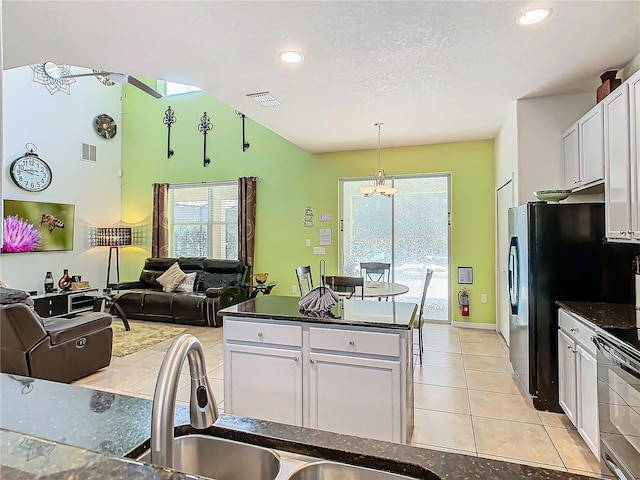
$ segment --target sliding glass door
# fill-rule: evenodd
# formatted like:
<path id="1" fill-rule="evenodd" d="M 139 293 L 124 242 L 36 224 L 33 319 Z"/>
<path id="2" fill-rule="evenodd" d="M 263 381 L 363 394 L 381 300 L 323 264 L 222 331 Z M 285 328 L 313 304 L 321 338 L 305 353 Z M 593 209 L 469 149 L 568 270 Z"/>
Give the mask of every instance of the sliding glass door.
<path id="1" fill-rule="evenodd" d="M 391 178 L 398 191 L 391 199 L 375 193 L 372 197 L 365 197 L 360 193 L 359 187 L 372 184 L 370 179 L 341 179 L 342 230 L 341 235 L 341 266 L 343 275 L 360 275 L 359 262 L 386 262 L 392 265 L 391 275 L 392 281 L 409 286 L 409 292 L 396 300 L 420 303 L 427 268 L 435 271 L 428 290 L 424 318 L 431 320 L 449 321 L 449 191 L 450 177 L 446 173 L 436 175 L 402 176 Z"/>

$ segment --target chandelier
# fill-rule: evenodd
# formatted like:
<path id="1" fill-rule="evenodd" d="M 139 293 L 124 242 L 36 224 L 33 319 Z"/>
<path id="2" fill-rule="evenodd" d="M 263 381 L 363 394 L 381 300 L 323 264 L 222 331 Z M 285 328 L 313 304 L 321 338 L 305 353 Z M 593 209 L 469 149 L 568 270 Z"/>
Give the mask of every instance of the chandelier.
<path id="1" fill-rule="evenodd" d="M 381 166 L 381 128 L 384 123 L 376 123 L 375 125 L 378 129 L 378 148 L 377 152 L 378 166 L 378 170 L 373 179 L 373 186 L 364 186 L 359 189 L 362 194 L 367 198 L 377 192 L 387 197 L 392 197 L 396 193 L 397 189 L 390 185 L 385 185 L 385 173 Z"/>

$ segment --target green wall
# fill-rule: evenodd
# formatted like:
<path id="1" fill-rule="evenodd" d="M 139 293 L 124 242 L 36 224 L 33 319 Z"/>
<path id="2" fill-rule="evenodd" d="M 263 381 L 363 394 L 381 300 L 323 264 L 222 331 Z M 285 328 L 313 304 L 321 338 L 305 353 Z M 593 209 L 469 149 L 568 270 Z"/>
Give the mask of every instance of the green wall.
<path id="1" fill-rule="evenodd" d="M 206 93 L 198 93 L 157 100 L 130 87 L 125 87 L 123 103 L 123 167 L 122 188 L 123 222 L 140 226 L 146 248 L 127 248 L 122 251 L 122 280 L 136 279 L 145 258 L 149 255 L 152 182 L 180 183 L 230 180 L 243 176 L 259 176 L 256 236 L 255 271 L 269 271 L 269 279 L 279 283 L 272 294 L 293 295 L 291 288 L 296 282 L 294 270 L 297 265 L 310 264 L 316 272 L 319 259 L 305 243 L 306 238 L 312 238 L 312 245 L 317 245 L 318 228 L 333 228 L 333 245 L 326 248 L 327 273 L 337 273 L 339 259 L 338 246 L 338 179 L 345 177 L 364 177 L 372 175 L 376 166 L 376 150 L 341 152 L 314 155 L 307 153 L 271 131 L 247 118 L 246 135 L 251 146 L 247 152 L 242 152 L 241 122 L 234 110 Z M 444 144 L 384 149 L 382 156 L 387 175 L 440 172 L 450 172 L 452 191 L 452 300 L 457 303 L 457 266 L 474 266 L 474 284 L 470 286 L 472 322 L 495 323 L 494 234 L 494 140 L 482 140 Z M 208 137 L 208 155 L 213 162 L 207 167 L 203 166 L 202 137 L 197 128 L 204 110 L 208 113 L 214 126 Z M 163 125 L 164 112 L 171 104 L 177 119 L 171 133 L 174 157 L 166 159 L 167 128 Z M 303 228 L 304 208 L 311 205 L 315 214 L 333 213 L 333 222 L 316 222 L 313 229 Z M 480 304 L 480 293 L 488 294 L 488 303 Z M 454 322 L 462 319 L 456 305 L 454 312 Z"/>

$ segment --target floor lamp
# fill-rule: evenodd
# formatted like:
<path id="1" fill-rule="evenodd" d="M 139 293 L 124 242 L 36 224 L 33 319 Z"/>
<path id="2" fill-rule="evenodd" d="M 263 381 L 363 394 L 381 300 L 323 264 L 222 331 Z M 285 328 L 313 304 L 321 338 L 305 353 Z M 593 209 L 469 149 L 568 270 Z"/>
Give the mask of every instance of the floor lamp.
<path id="1" fill-rule="evenodd" d="M 97 246 L 109 246 L 109 251 L 108 264 L 106 278 L 106 287 L 109 288 L 110 272 L 113 252 L 115 249 L 117 283 L 120 281 L 119 268 L 119 247 L 128 246 L 132 245 L 132 229 L 129 227 L 108 227 L 106 228 L 98 227 L 96 232 L 97 242 Z"/>

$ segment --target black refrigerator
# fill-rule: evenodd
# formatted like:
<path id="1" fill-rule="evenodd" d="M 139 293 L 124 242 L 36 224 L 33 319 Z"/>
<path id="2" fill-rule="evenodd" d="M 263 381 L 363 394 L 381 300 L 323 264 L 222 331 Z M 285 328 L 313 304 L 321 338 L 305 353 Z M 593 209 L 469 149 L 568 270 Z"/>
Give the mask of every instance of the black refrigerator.
<path id="1" fill-rule="evenodd" d="M 605 243 L 604 203 L 573 203 L 553 204 L 533 202 L 509 209 L 509 236 L 508 283 L 510 307 L 510 361 L 524 391 L 529 393 L 535 409 L 562 412 L 559 403 L 557 333 L 557 308 L 554 303 L 559 300 L 622 303 L 633 303 L 634 285 L 632 262 L 634 256 L 640 254 L 640 245 Z"/>

